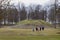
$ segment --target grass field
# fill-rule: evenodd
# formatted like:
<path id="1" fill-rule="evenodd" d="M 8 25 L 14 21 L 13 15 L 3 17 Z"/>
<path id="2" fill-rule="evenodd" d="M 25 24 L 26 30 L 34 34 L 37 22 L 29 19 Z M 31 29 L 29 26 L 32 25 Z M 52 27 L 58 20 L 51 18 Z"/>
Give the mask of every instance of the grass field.
<path id="1" fill-rule="evenodd" d="M 0 36 L 0 40 L 60 40 L 60 36 L 2 36 L 1 38 Z"/>
<path id="2" fill-rule="evenodd" d="M 48 28 L 47 30 L 47 27 L 44 31 L 40 31 L 36 32 L 37 31 L 33 32 L 32 29 L 18 29 L 6 28 L 1 28 L 0 31 L 0 40 L 60 40 L 60 34 L 56 34 L 59 32 L 60 32 L 60 29 Z"/>

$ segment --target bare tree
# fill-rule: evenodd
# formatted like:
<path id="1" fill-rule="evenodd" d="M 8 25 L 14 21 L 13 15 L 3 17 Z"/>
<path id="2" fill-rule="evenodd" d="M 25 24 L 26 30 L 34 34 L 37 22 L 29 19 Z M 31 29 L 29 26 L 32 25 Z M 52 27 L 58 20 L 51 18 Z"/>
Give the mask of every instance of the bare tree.
<path id="1" fill-rule="evenodd" d="M 20 12 L 20 20 L 24 20 L 27 18 L 26 14 L 27 16 L 27 12 L 25 7 L 24 4 L 22 4 Z"/>

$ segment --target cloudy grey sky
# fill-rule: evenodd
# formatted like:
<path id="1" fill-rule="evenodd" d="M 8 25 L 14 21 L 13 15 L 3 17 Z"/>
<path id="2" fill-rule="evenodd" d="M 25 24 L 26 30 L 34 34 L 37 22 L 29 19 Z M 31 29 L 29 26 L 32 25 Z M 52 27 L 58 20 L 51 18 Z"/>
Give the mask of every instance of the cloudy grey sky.
<path id="1" fill-rule="evenodd" d="M 11 2 L 17 4 L 19 2 L 26 4 L 24 5 L 35 4 L 40 4 L 44 5 L 45 3 L 49 1 L 50 0 L 14 0 Z"/>
<path id="2" fill-rule="evenodd" d="M 23 3 L 27 6 L 31 4 L 40 4 L 41 5 L 52 4 L 54 3 L 54 0 L 14 0 L 10 3 L 13 3 L 17 4 L 18 2 Z"/>

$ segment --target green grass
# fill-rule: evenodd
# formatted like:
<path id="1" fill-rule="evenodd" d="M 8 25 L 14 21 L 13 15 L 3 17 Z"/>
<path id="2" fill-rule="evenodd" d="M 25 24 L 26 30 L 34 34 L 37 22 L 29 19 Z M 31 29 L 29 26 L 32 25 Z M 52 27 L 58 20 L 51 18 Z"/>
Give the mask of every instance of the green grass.
<path id="1" fill-rule="evenodd" d="M 0 40 L 60 40 L 60 36 L 7 36 L 3 37 L 4 36 L 0 37 Z"/>
<path id="2" fill-rule="evenodd" d="M 32 29 L 18 29 L 6 28 L 1 28 L 0 31 L 0 40 L 60 40 L 60 34 L 57 34 L 57 32 L 60 32 L 60 29 L 48 28 L 47 30 L 47 27 L 44 31 L 40 31 L 36 32 L 37 31 L 33 32 L 32 33 Z"/>
<path id="3" fill-rule="evenodd" d="M 34 25 L 40 25 L 49 26 L 53 26 L 51 24 L 42 20 L 22 20 L 24 21 L 20 21 L 20 22 L 16 24 L 21 25 L 27 25 L 25 24 Z"/>

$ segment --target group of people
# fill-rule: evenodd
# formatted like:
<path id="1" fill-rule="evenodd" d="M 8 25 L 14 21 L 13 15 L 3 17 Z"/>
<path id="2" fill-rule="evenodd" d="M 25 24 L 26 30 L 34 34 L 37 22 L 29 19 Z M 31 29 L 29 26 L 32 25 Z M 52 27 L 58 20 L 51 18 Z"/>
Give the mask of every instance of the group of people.
<path id="1" fill-rule="evenodd" d="M 41 31 L 45 29 L 44 26 L 39 27 L 33 28 L 33 31 L 37 30 L 35 31 Z"/>

